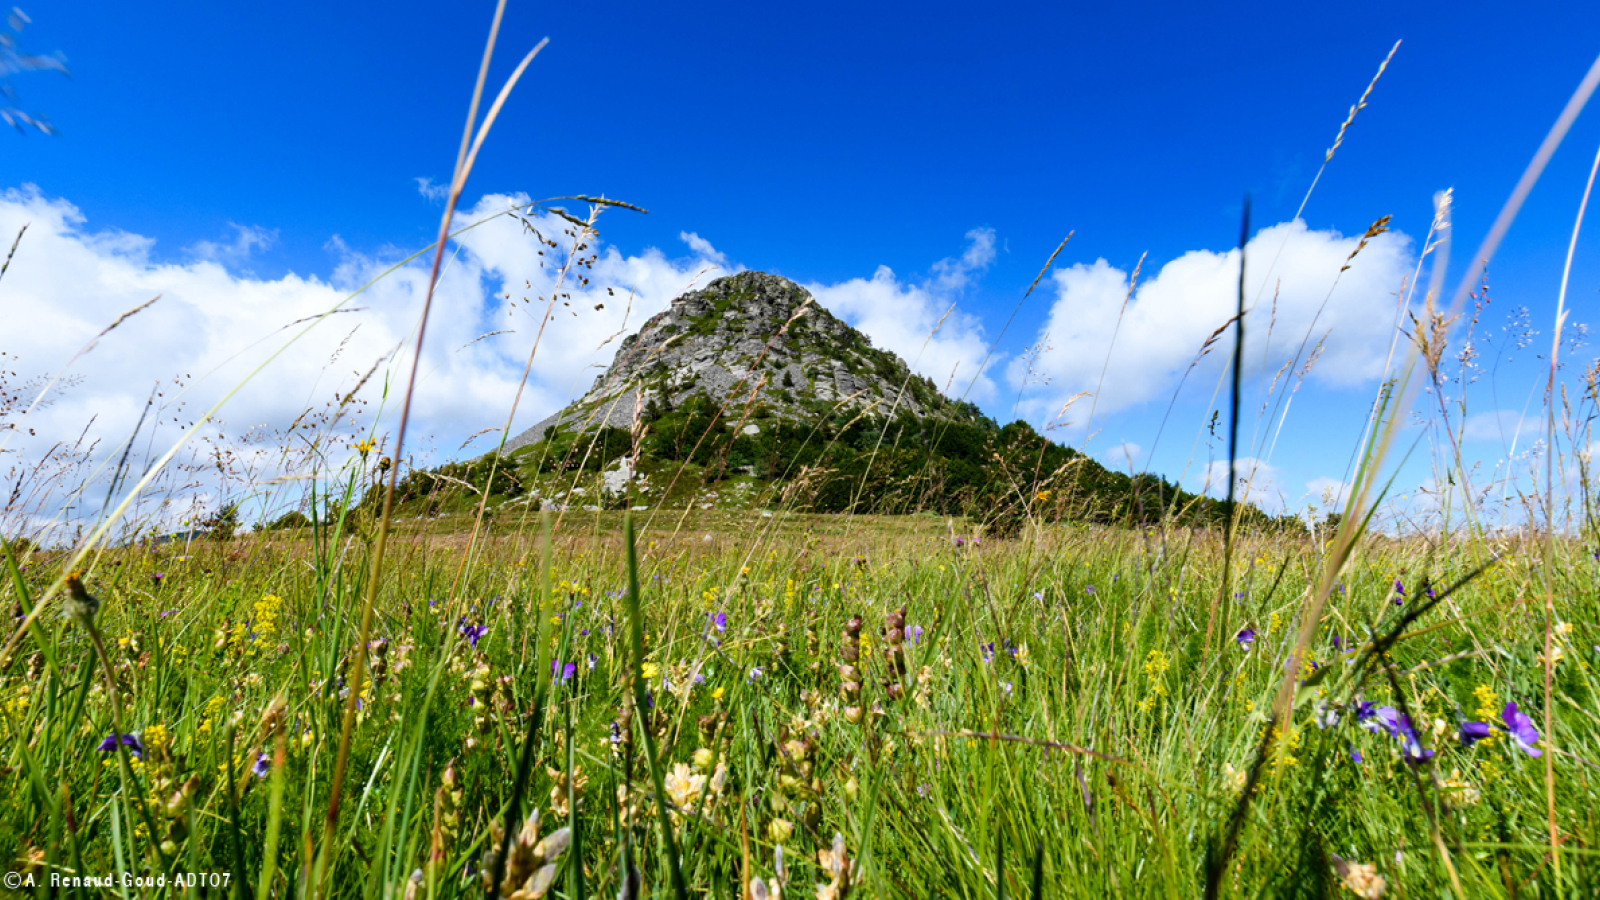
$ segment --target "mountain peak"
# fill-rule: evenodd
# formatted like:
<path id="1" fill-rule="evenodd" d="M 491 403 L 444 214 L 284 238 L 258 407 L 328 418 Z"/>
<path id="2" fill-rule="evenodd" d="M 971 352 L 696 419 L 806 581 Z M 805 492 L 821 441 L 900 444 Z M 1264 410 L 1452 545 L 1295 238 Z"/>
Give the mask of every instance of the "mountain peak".
<path id="1" fill-rule="evenodd" d="M 737 417 L 759 405 L 775 417 L 799 421 L 836 408 L 887 418 L 901 413 L 971 421 L 980 417 L 974 405 L 947 400 L 927 378 L 912 374 L 905 362 L 891 352 L 873 347 L 869 338 L 832 315 L 803 288 L 787 278 L 762 272 L 746 271 L 712 280 L 705 288 L 683 294 L 621 343 L 612 363 L 581 399 L 507 442 L 506 451 L 537 442 L 553 427 L 631 426 L 635 411 L 653 402 L 675 407 L 701 393 Z"/>

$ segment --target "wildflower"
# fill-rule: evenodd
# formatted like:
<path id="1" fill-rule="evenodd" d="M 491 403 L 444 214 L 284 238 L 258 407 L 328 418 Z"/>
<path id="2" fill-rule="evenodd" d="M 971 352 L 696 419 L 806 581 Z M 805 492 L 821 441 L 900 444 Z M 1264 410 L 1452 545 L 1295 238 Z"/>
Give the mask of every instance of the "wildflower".
<path id="1" fill-rule="evenodd" d="M 1403 605 L 1405 597 L 1405 589 L 1400 579 L 1396 579 L 1394 583 L 1394 588 L 1395 596 L 1393 601 L 1396 606 Z"/>
<path id="2" fill-rule="evenodd" d="M 120 734 L 120 744 L 128 746 L 135 757 L 142 760 L 144 756 L 144 748 L 138 736 L 131 734 Z M 114 752 L 119 743 L 119 737 L 116 732 L 111 732 L 95 749 L 99 752 Z"/>
<path id="3" fill-rule="evenodd" d="M 919 643 L 924 631 L 923 627 L 916 625 L 911 625 L 906 628 L 906 635 L 910 642 L 914 645 Z"/>
<path id="4" fill-rule="evenodd" d="M 762 677 L 765 673 L 764 667 L 757 666 L 750 669 L 747 675 L 747 681 L 752 683 Z"/>
<path id="5" fill-rule="evenodd" d="M 1245 771 L 1237 769 L 1230 763 L 1224 763 L 1221 769 L 1223 783 L 1231 793 L 1237 794 L 1243 791 L 1247 780 L 1247 775 Z"/>
<path id="6" fill-rule="evenodd" d="M 1540 736 L 1529 717 L 1518 710 L 1516 703 L 1512 701 L 1507 703 L 1502 712 L 1502 720 L 1514 741 L 1531 757 L 1539 757 L 1543 752 L 1533 746 Z"/>
<path id="7" fill-rule="evenodd" d="M 1477 722 L 1464 722 L 1460 727 L 1460 741 L 1463 747 L 1470 747 L 1478 741 L 1488 738 L 1492 733 L 1491 727 L 1487 723 Z"/>
<path id="8" fill-rule="evenodd" d="M 474 626 L 462 624 L 459 629 L 461 634 L 466 638 L 473 649 L 476 649 L 480 639 L 487 635 L 489 629 L 487 625 L 480 625 Z"/>
<path id="9" fill-rule="evenodd" d="M 831 849 L 818 850 L 818 860 L 820 868 L 830 879 L 830 884 L 816 888 L 816 900 L 840 900 L 848 895 L 852 886 L 853 862 L 846 858 L 843 834 L 835 833 Z"/>
<path id="10" fill-rule="evenodd" d="M 1235 640 L 1245 652 L 1249 652 L 1252 648 L 1253 643 L 1256 639 L 1257 633 L 1254 629 L 1247 627 L 1240 630 L 1235 636 Z"/>
<path id="11" fill-rule="evenodd" d="M 88 593 L 84 587 L 77 572 L 67 574 L 65 581 L 68 595 L 63 604 L 63 616 L 70 621 L 86 624 L 92 623 L 101 602 L 98 598 Z"/>
<path id="12" fill-rule="evenodd" d="M 270 760 L 267 754 L 261 753 L 250 771 L 258 778 L 265 778 L 270 770 Z"/>
<path id="13" fill-rule="evenodd" d="M 713 689 L 712 696 L 713 700 L 720 700 L 723 696 L 725 692 L 725 687 L 719 686 Z"/>
<path id="14" fill-rule="evenodd" d="M 768 825 L 768 836 L 775 843 L 781 845 L 787 842 L 792 836 L 794 829 L 793 823 L 785 819 L 775 818 Z"/>
<path id="15" fill-rule="evenodd" d="M 1014 658 L 1019 665 L 1027 669 L 1031 664 L 1031 657 L 1026 643 L 1017 648 L 1014 654 Z"/>
<path id="16" fill-rule="evenodd" d="M 575 676 L 577 668 L 575 663 L 568 662 L 563 666 L 560 660 L 552 660 L 552 679 L 558 684 L 569 681 Z"/>
<path id="17" fill-rule="evenodd" d="M 1319 729 L 1326 729 L 1334 727 L 1337 723 L 1339 718 L 1339 709 L 1325 701 L 1320 701 L 1314 712 L 1314 722 Z"/>
<path id="18" fill-rule="evenodd" d="M 1095 586 L 1091 584 L 1085 587 L 1085 592 L 1090 595 L 1094 595 L 1096 591 Z"/>
<path id="19" fill-rule="evenodd" d="M 375 449 L 375 440 L 369 437 L 351 445 L 358 453 L 364 457 Z"/>
<path id="20" fill-rule="evenodd" d="M 681 809 L 687 809 L 693 804 L 703 789 L 705 782 L 704 776 L 694 772 L 688 764 L 679 762 L 668 772 L 663 781 L 663 785 L 673 804 Z"/>
<path id="21" fill-rule="evenodd" d="M 1383 897 L 1386 891 L 1386 880 L 1377 873 L 1375 866 L 1370 864 L 1350 863 L 1335 855 L 1333 859 L 1333 866 L 1342 883 L 1357 896 L 1365 900 L 1378 900 Z"/>
<path id="22" fill-rule="evenodd" d="M 1400 717 L 1398 711 L 1390 706 L 1376 707 L 1373 701 L 1358 701 L 1357 721 L 1363 723 L 1363 727 L 1373 733 L 1377 733 L 1380 729 L 1394 736 L 1398 733 L 1398 721 Z"/>
<path id="23" fill-rule="evenodd" d="M 725 612 L 718 611 L 709 615 L 710 623 L 715 630 L 720 633 L 725 631 L 727 626 L 727 618 Z"/>
<path id="24" fill-rule="evenodd" d="M 652 681 L 659 676 L 660 672 L 659 665 L 653 662 L 645 662 L 641 668 L 641 675 L 648 681 Z"/>
<path id="25" fill-rule="evenodd" d="M 993 661 L 995 651 L 993 642 L 989 642 L 980 646 L 986 663 Z"/>
<path id="26" fill-rule="evenodd" d="M 1481 798 L 1481 792 L 1475 787 L 1462 779 L 1459 769 L 1453 769 L 1449 778 L 1442 783 L 1443 790 L 1442 797 L 1448 806 L 1457 809 L 1477 804 Z"/>

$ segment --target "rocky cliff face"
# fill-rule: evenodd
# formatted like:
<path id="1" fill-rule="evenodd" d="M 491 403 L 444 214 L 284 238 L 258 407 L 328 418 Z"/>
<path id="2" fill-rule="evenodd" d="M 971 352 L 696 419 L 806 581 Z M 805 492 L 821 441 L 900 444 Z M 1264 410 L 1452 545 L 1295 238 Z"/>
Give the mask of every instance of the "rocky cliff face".
<path id="1" fill-rule="evenodd" d="M 748 405 L 764 405 L 774 416 L 797 420 L 838 408 L 888 417 L 902 413 L 962 420 L 974 420 L 979 414 L 973 405 L 946 400 L 929 379 L 911 374 L 905 363 L 892 353 L 872 347 L 870 340 L 823 309 L 801 286 L 781 277 L 755 271 L 715 279 L 705 289 L 684 294 L 622 343 L 613 362 L 582 398 L 507 442 L 506 451 L 540 441 L 551 428 L 578 429 L 603 425 L 630 428 L 636 409 L 653 403 L 676 406 L 697 394 L 704 394 L 737 419 Z"/>

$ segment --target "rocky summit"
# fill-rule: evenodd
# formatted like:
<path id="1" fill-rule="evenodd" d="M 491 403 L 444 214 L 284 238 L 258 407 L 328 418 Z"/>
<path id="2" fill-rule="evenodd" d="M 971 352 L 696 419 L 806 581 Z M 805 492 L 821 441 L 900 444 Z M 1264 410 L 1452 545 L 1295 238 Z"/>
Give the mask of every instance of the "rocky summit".
<path id="1" fill-rule="evenodd" d="M 507 452 L 541 441 L 551 429 L 584 430 L 602 425 L 627 429 L 651 403 L 671 409 L 701 394 L 734 416 L 759 406 L 778 419 L 801 421 L 835 408 L 889 419 L 902 414 L 972 422 L 982 418 L 975 405 L 947 400 L 929 379 L 911 373 L 905 362 L 893 353 L 873 347 L 869 338 L 832 315 L 798 284 L 782 277 L 759 272 L 744 272 L 714 280 L 706 288 L 682 295 L 621 343 L 613 362 L 583 397 L 508 441 Z"/>

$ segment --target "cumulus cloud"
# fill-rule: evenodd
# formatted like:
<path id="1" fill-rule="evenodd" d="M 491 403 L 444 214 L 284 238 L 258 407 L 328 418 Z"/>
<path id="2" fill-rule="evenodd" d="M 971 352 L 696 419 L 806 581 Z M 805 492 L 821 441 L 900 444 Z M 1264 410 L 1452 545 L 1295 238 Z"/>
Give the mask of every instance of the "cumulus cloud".
<path id="1" fill-rule="evenodd" d="M 198 241 L 190 249 L 192 254 L 200 259 L 236 265 L 246 262 L 254 252 L 269 248 L 277 241 L 278 230 L 229 222 L 235 233 L 232 239 L 220 242 Z"/>
<path id="2" fill-rule="evenodd" d="M 1481 441 L 1502 443 L 1508 446 L 1519 437 L 1540 433 L 1544 423 L 1536 416 L 1528 416 L 1515 410 L 1502 409 L 1468 416 L 1463 427 L 1463 439 L 1467 441 Z"/>
<path id="3" fill-rule="evenodd" d="M 432 202 L 441 203 L 449 196 L 449 184 L 435 184 L 430 177 L 418 177 L 413 179 L 417 185 L 419 194 Z"/>
<path id="4" fill-rule="evenodd" d="M 236 225 L 233 240 L 204 243 L 163 256 L 149 237 L 97 226 L 69 201 L 27 187 L 0 192 L 0 235 L 31 224 L 0 289 L 0 314 L 6 323 L 8 390 L 31 384 L 71 363 L 69 377 L 39 409 L 0 416 L 0 476 L 39 471 L 41 461 L 54 459 L 60 473 L 54 484 L 92 483 L 93 496 L 105 497 L 112 468 L 136 432 L 140 437 L 129 452 L 135 478 L 205 411 L 226 401 L 185 451 L 191 467 L 172 477 L 192 506 L 265 490 L 285 477 L 286 428 L 325 416 L 370 372 L 362 395 L 371 403 L 339 427 L 333 462 L 368 428 L 392 442 L 428 280 L 430 254 L 397 266 L 407 251 L 354 249 L 334 235 L 325 244 L 335 261 L 330 273 L 258 278 L 241 265 L 276 235 L 265 227 Z M 407 441 L 409 462 L 426 466 L 463 455 L 462 444 L 479 431 L 503 428 L 530 354 L 538 346 L 511 431 L 513 435 L 584 393 L 612 358 L 621 339 L 681 294 L 742 268 L 696 232 L 683 232 L 683 256 L 652 248 L 628 255 L 599 239 L 587 240 L 580 267 L 558 274 L 575 225 L 550 213 L 500 215 L 530 202 L 523 196 L 490 195 L 457 214 L 455 238 L 435 291 Z M 976 375 L 972 398 L 992 397 L 995 385 L 978 371 L 989 349 L 977 319 L 955 308 L 963 293 L 995 259 L 994 234 L 981 228 L 968 234 L 963 253 L 935 263 L 924 280 L 901 280 L 885 267 L 869 278 L 810 287 L 819 301 L 943 386 L 955 370 L 956 395 Z M 29 493 L 26 510 L 7 513 L 7 526 L 49 520 L 71 503 L 92 515 L 99 505 L 56 493 L 54 502 Z M 488 451 L 498 436 L 479 435 L 465 453 Z M 228 477 L 205 473 L 210 458 L 227 459 Z M 194 509 L 153 516 L 171 528 Z M 154 298 L 154 302 L 100 337 L 107 325 Z"/>
<path id="5" fill-rule="evenodd" d="M 1124 441 L 1102 452 L 1102 458 L 1106 465 L 1113 469 L 1124 470 L 1138 470 L 1143 452 L 1142 446 L 1134 442 Z"/>
<path id="6" fill-rule="evenodd" d="M 729 272 L 733 272 L 741 270 L 731 266 L 726 256 L 715 248 L 709 241 L 692 232 L 680 232 L 679 239 L 687 244 L 691 251 L 709 262 L 715 263 Z"/>
<path id="7" fill-rule="evenodd" d="M 993 358 L 979 318 L 958 309 L 964 290 L 983 275 L 995 258 L 995 231 L 982 227 L 966 233 L 967 246 L 959 257 L 945 258 L 933 264 L 930 277 L 919 280 L 903 280 L 887 266 L 879 266 L 870 279 L 856 278 L 832 285 L 806 284 L 819 303 L 870 337 L 876 345 L 901 356 L 914 372 L 926 376 L 949 395 L 977 402 L 995 399 L 998 388 L 986 372 L 1001 359 L 997 354 Z"/>
<path id="8" fill-rule="evenodd" d="M 1282 476 L 1280 470 L 1271 464 L 1253 457 L 1241 457 L 1236 460 L 1235 471 L 1237 479 L 1235 499 L 1253 504 L 1268 512 L 1276 513 L 1285 509 L 1285 500 L 1282 488 Z M 1198 488 L 1202 492 L 1217 497 L 1226 497 L 1229 475 L 1229 464 L 1226 459 L 1210 461 L 1200 472 Z"/>
<path id="9" fill-rule="evenodd" d="M 1353 486 L 1342 480 L 1329 477 L 1320 477 L 1309 480 L 1306 484 L 1305 505 L 1315 506 L 1325 511 L 1336 512 L 1342 510 Z"/>
<path id="10" fill-rule="evenodd" d="M 31 222 L 0 291 L 0 312 L 7 324 L 12 388 L 60 369 L 120 315 L 158 297 L 155 303 L 125 321 L 71 365 L 71 380 L 45 407 L 9 417 L 20 429 L 0 431 L 0 466 L 29 469 L 60 447 L 90 449 L 103 460 L 126 444 L 154 391 L 154 402 L 135 458 L 157 456 L 185 425 L 237 387 L 202 438 L 264 477 L 269 449 L 245 443 L 245 434 L 284 429 L 309 410 L 315 413 L 378 365 L 366 389 L 375 409 L 385 383 L 390 387 L 379 430 L 392 433 L 429 273 L 424 259 L 401 267 L 360 292 L 337 314 L 315 321 L 394 263 L 396 252 L 363 255 L 333 242 L 342 256 L 330 278 L 292 274 L 269 280 L 238 273 L 225 252 L 185 262 L 161 261 L 151 238 L 92 226 L 74 205 L 29 187 L 0 193 L 0 233 L 12 234 Z M 557 251 L 536 244 L 518 219 L 503 215 L 465 234 L 441 273 L 419 376 L 408 445 L 454 456 L 461 439 L 482 428 L 502 426 L 547 308 L 551 309 L 515 428 L 530 424 L 579 394 L 616 351 L 610 337 L 665 308 L 671 298 L 721 272 L 720 264 L 696 255 L 673 259 L 654 249 L 629 257 L 603 244 L 589 249 L 594 263 L 556 288 Z M 527 199 L 491 195 L 460 215 L 459 225 L 477 221 Z M 569 225 L 555 216 L 535 215 L 528 224 L 555 238 Z M 261 232 L 241 233 L 241 247 L 258 247 Z M 146 440 L 156 424 L 161 438 Z"/>
<path id="11" fill-rule="evenodd" d="M 1009 381 L 1024 392 L 1023 408 L 1032 416 L 1048 418 L 1069 397 L 1081 391 L 1098 392 L 1097 415 L 1168 396 L 1211 334 L 1231 319 L 1237 304 L 1239 250 L 1223 252 L 1196 250 L 1165 264 L 1129 297 L 1129 274 L 1102 259 L 1055 271 L 1050 278 L 1056 297 L 1038 338 L 1042 350 L 1032 366 L 1050 377 L 1048 384 L 1029 378 L 1020 357 L 1008 368 Z M 1410 238 L 1393 231 L 1372 239 L 1342 276 L 1340 270 L 1360 240 L 1331 231 L 1311 231 L 1298 219 L 1261 230 L 1247 243 L 1247 298 L 1262 298 L 1245 319 L 1247 375 L 1275 371 L 1293 356 L 1309 332 L 1311 345 L 1327 336 L 1311 377 L 1336 385 L 1356 384 L 1381 374 L 1396 319 L 1396 294 L 1415 264 Z M 1224 336 L 1200 365 L 1210 373 L 1229 356 L 1230 339 Z"/>

